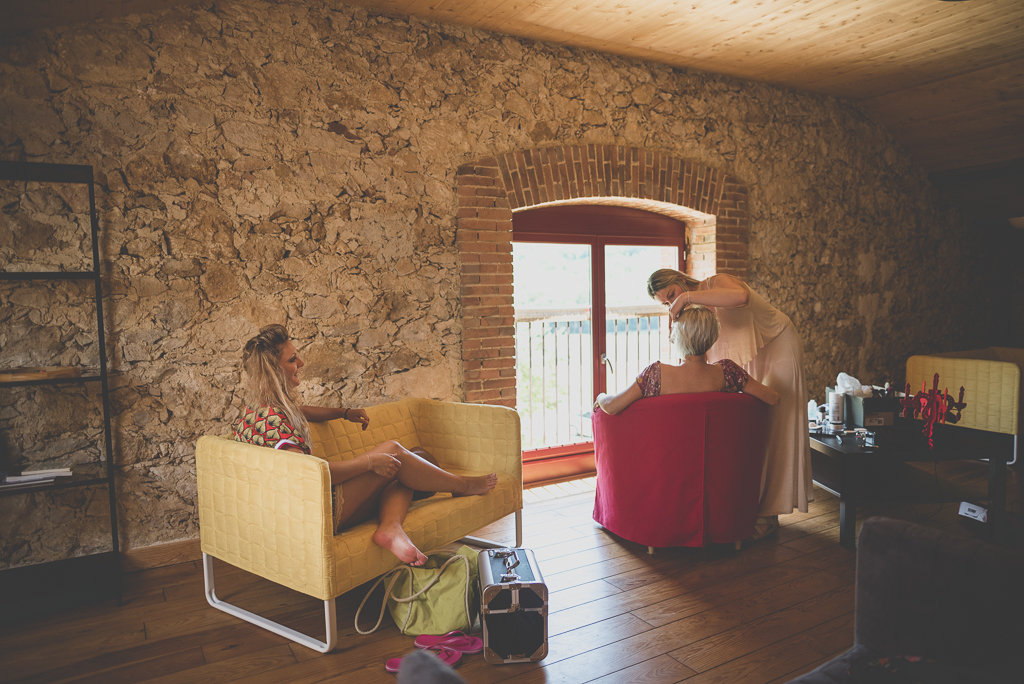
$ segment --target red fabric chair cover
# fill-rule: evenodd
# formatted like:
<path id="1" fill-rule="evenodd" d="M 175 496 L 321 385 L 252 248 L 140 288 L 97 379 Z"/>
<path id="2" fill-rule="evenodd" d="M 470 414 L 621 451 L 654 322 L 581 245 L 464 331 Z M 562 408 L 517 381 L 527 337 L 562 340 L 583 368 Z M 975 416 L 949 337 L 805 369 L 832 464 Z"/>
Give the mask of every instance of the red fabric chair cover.
<path id="1" fill-rule="evenodd" d="M 752 535 L 759 505 L 767 406 L 749 395 L 717 392 L 666 395 L 638 400 L 620 414 L 612 416 L 596 409 L 592 417 L 597 473 L 594 520 L 623 539 L 654 547 L 703 546 L 713 543 L 732 543 Z"/>

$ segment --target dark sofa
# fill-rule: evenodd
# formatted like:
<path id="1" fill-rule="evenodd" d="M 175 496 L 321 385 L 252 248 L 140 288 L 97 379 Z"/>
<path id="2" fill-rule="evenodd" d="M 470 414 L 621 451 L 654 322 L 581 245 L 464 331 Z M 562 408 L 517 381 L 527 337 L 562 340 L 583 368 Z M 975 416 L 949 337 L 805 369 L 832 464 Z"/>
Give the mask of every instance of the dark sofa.
<path id="1" fill-rule="evenodd" d="M 872 681 L 907 681 L 869 664 L 882 657 L 919 656 L 927 661 L 904 666 L 925 682 L 1024 682 L 1024 553 L 900 520 L 874 517 L 864 522 L 858 539 L 856 579 L 855 647 L 813 671 L 791 681 L 799 684 Z M 854 676 L 846 673 L 852 663 Z"/>

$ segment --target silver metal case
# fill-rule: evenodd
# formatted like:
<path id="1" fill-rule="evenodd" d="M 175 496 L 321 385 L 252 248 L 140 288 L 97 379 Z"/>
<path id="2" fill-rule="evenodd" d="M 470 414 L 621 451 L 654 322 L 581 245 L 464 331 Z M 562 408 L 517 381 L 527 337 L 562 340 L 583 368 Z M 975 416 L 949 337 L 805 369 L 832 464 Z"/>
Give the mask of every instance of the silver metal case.
<path id="1" fill-rule="evenodd" d="M 481 620 L 483 627 L 484 656 L 487 663 L 501 664 L 539 661 L 546 657 L 548 650 L 547 618 L 548 614 L 548 590 L 532 550 L 521 548 L 481 550 L 478 559 L 481 588 Z"/>

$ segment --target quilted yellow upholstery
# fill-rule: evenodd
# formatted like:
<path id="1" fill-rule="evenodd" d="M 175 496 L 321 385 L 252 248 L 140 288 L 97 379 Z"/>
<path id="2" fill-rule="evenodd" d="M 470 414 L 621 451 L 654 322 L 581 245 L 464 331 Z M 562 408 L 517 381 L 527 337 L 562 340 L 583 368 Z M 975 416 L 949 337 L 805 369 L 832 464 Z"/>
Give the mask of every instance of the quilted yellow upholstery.
<path id="1" fill-rule="evenodd" d="M 313 454 L 329 460 L 346 460 L 360 455 L 369 449 L 387 440 L 399 441 L 406 449 L 421 446 L 412 417 L 409 403 L 416 401 L 411 399 L 367 408 L 365 410 L 370 419 L 370 427 L 364 431 L 360 424 L 342 420 L 310 424 Z"/>
<path id="2" fill-rule="evenodd" d="M 326 462 L 311 456 L 237 442 L 227 437 L 202 436 L 197 443 L 196 455 L 201 547 L 204 552 L 240 568 L 313 596 L 322 596 L 334 586 L 335 565 L 326 561 L 333 556 L 331 501 L 329 495 L 330 477 Z"/>
<path id="3" fill-rule="evenodd" d="M 341 420 L 311 425 L 313 457 L 236 442 L 227 437 L 201 436 L 196 450 L 201 546 L 203 552 L 243 569 L 322 600 L 332 599 L 400 564 L 395 556 L 371 542 L 377 522 L 371 521 L 331 535 L 330 475 L 324 459 L 349 459 L 386 440 L 396 440 L 408 448 L 420 446 L 431 452 L 445 469 L 466 476 L 498 472 L 497 488 L 485 496 L 455 497 L 442 493 L 413 504 L 404 526 L 413 542 L 424 552 L 445 545 L 522 508 L 522 471 L 519 416 L 514 410 L 496 406 L 460 404 L 421 399 L 408 399 L 367 409 L 371 427 L 364 432 L 358 424 Z"/>
<path id="4" fill-rule="evenodd" d="M 964 387 L 967 406 L 958 425 L 981 430 L 1015 435 L 1019 434 L 1021 390 L 1020 381 L 1021 370 L 1017 363 L 1000 360 L 989 360 L 998 356 L 991 350 L 975 351 L 910 357 L 907 362 L 907 379 L 913 392 L 919 391 L 923 382 L 931 390 L 934 373 L 939 373 L 939 390 L 948 389 L 951 396 L 958 397 L 960 386 Z M 1009 351 L 1019 351 L 1024 361 L 1024 350 L 1004 350 Z"/>

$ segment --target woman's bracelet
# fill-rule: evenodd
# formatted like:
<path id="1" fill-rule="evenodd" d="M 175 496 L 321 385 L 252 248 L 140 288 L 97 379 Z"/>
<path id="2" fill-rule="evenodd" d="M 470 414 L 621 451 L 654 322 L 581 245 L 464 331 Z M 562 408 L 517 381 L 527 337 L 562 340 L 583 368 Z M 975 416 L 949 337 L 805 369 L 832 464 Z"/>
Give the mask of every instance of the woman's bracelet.
<path id="1" fill-rule="evenodd" d="M 344 414 L 344 420 L 348 421 L 348 414 L 350 409 L 348 408 L 346 408 Z"/>
<path id="2" fill-rule="evenodd" d="M 687 297 L 687 305 L 692 305 L 692 303 L 690 297 L 690 291 L 688 290 L 686 291 Z"/>

